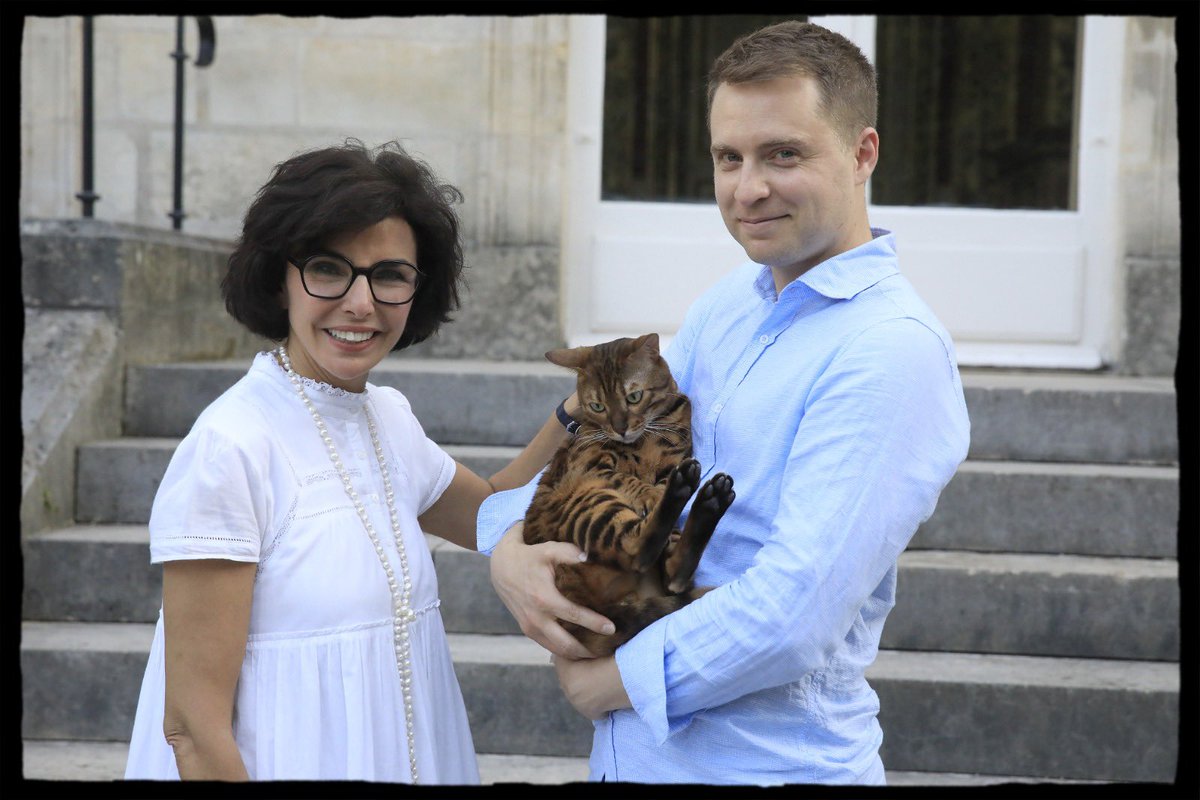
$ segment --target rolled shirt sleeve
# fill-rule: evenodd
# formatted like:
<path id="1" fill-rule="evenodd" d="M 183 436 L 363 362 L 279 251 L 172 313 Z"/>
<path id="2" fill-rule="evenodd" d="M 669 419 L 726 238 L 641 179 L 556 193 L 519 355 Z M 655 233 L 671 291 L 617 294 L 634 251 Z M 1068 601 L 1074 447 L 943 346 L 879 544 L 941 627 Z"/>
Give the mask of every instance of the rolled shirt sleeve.
<path id="1" fill-rule="evenodd" d="M 531 502 L 541 476 L 540 472 L 530 482 L 521 487 L 494 493 L 485 499 L 477 515 L 477 547 L 479 552 L 489 556 L 505 533 L 517 522 L 522 521 Z"/>

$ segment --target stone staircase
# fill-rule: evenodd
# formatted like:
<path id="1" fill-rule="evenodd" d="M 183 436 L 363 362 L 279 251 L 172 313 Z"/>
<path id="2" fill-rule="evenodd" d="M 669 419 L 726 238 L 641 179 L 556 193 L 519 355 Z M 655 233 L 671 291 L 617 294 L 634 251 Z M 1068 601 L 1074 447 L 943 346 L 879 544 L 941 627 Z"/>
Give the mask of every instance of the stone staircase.
<path id="1" fill-rule="evenodd" d="M 1171 381 L 1071 374 L 965 371 L 964 380 L 973 427 L 970 456 L 901 560 L 897 606 L 888 621 L 879 658 L 868 674 L 881 699 L 882 755 L 892 784 L 979 784 L 1009 782 L 1171 782 L 1175 778 L 1179 715 L 1179 592 L 1176 553 L 1179 504 L 1175 394 Z M 161 569 L 149 564 L 147 521 L 153 494 L 174 448 L 201 409 L 246 371 L 248 359 L 231 362 L 181 363 L 127 369 L 123 439 L 90 443 L 78 450 L 75 525 L 23 536 L 25 584 L 21 650 L 26 778 L 119 779 L 161 591 Z M 442 608 L 485 782 L 557 783 L 585 779 L 591 726 L 563 701 L 546 654 L 522 636 L 490 588 L 486 558 L 429 537 L 443 593 Z M 572 378 L 550 365 L 390 358 L 372 374 L 373 382 L 402 389 L 429 435 L 482 475 L 503 465 L 572 387 Z"/>

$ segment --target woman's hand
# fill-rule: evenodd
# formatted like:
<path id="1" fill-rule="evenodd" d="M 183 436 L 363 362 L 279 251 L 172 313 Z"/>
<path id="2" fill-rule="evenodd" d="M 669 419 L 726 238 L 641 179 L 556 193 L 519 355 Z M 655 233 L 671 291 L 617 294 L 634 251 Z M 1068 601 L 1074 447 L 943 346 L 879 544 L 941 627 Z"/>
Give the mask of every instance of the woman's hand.
<path id="1" fill-rule="evenodd" d="M 518 523 L 508 530 L 494 549 L 490 561 L 491 579 L 496 592 L 517 621 L 524 634 L 555 655 L 573 659 L 589 659 L 594 656 L 561 626 L 559 620 L 568 621 L 602 634 L 611 634 L 615 628 L 608 619 L 593 611 L 570 601 L 560 593 L 554 582 L 554 566 L 559 563 L 579 563 L 582 552 L 572 544 L 561 542 L 548 542 L 529 546 L 523 542 L 523 523 Z"/>
<path id="2" fill-rule="evenodd" d="M 566 658 L 552 657 L 561 687 L 566 698 L 581 715 L 592 720 L 602 719 L 612 710 L 633 707 L 622 683 L 614 656 L 581 660 L 571 660 Z"/>

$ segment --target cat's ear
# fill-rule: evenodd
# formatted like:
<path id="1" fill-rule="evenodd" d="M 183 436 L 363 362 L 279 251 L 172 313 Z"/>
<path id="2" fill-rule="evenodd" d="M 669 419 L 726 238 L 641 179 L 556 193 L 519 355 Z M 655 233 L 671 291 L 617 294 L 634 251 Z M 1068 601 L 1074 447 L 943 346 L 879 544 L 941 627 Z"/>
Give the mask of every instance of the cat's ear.
<path id="1" fill-rule="evenodd" d="M 659 347 L 659 336 L 656 332 L 642 335 L 634 340 L 631 347 L 631 352 L 635 353 L 644 350 L 651 356 L 658 356 L 660 352 Z"/>
<path id="2" fill-rule="evenodd" d="M 581 369 L 586 362 L 590 347 L 577 347 L 552 350 L 545 353 L 545 357 L 552 363 L 561 366 L 573 369 Z"/>

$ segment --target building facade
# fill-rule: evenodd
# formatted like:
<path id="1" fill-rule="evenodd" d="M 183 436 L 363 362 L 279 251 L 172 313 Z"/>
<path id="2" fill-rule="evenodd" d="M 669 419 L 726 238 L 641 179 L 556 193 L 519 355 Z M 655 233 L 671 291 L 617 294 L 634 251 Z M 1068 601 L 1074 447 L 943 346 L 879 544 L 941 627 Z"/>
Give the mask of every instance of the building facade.
<path id="1" fill-rule="evenodd" d="M 396 138 L 462 191 L 468 289 L 455 322 L 412 355 L 536 361 L 547 348 L 655 330 L 669 338 L 691 299 L 744 257 L 709 202 L 612 198 L 604 186 L 606 116 L 605 84 L 615 52 L 608 21 L 600 15 L 353 17 L 213 16 L 216 46 L 211 65 L 196 67 L 198 24 L 185 17 L 183 233 L 230 242 L 250 201 L 275 164 L 297 152 L 355 137 L 371 145 Z M 993 208 L 942 202 L 871 204 L 872 223 L 897 231 L 902 267 L 952 331 L 964 366 L 1105 370 L 1127 374 L 1168 375 L 1174 371 L 1179 325 L 1180 228 L 1174 20 L 1169 17 L 1084 17 L 1077 21 L 1063 158 L 1070 183 L 1062 208 Z M 176 16 L 100 16 L 93 19 L 96 218 L 166 231 L 172 227 Z M 83 20 L 78 17 L 26 17 L 22 43 L 21 218 L 68 218 L 80 215 Z M 856 16 L 813 18 L 855 39 L 895 87 L 895 27 L 889 18 Z M 899 126 L 881 130 L 883 164 Z"/>

